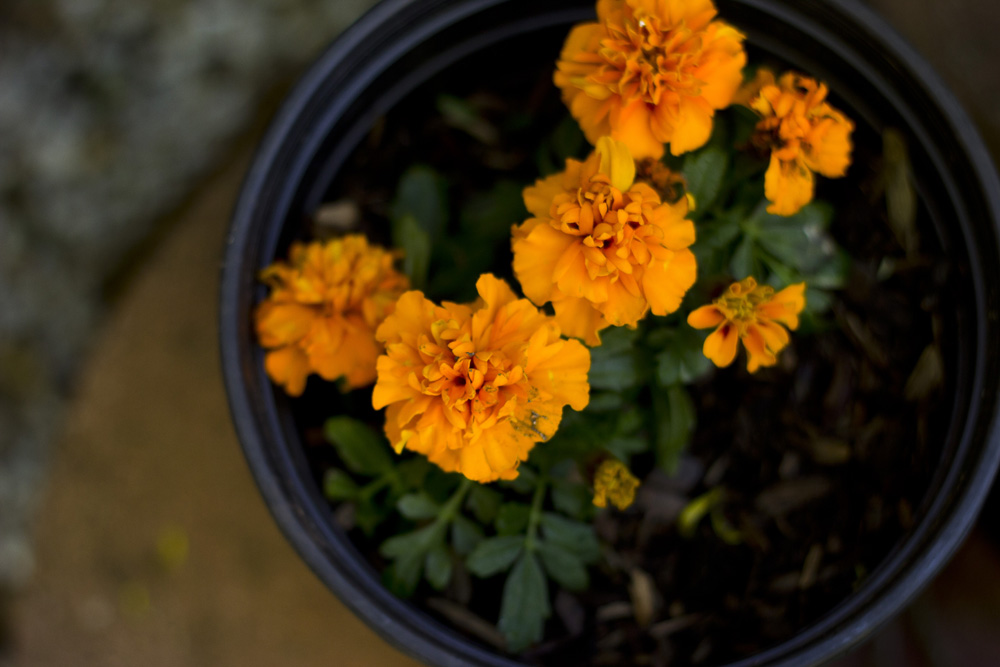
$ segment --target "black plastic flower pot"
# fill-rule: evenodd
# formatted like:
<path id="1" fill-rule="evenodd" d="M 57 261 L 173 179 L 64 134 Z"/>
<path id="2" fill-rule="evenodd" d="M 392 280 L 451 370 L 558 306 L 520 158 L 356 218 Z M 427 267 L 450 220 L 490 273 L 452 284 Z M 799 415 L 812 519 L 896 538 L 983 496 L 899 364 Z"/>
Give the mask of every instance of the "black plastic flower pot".
<path id="1" fill-rule="evenodd" d="M 524 664 L 475 642 L 383 588 L 380 577 L 335 522 L 307 461 L 304 444 L 287 399 L 268 381 L 252 328 L 252 310 L 265 293 L 256 276 L 295 239 L 379 118 L 427 81 L 477 53 L 500 59 L 518 53 L 535 34 L 565 35 L 572 24 L 594 17 L 591 0 L 385 0 L 348 30 L 322 56 L 287 99 L 257 153 L 234 214 L 221 278 L 221 341 L 223 368 L 232 414 L 247 460 L 274 518 L 305 561 L 336 595 L 385 639 L 409 655 L 435 666 L 512 666 Z M 998 412 L 1000 365 L 1000 183 L 983 144 L 966 115 L 929 67 L 880 19 L 859 3 L 848 0 L 717 0 L 721 15 L 746 33 L 750 46 L 825 79 L 859 118 L 877 131 L 896 127 L 908 142 L 916 187 L 956 277 L 953 328 L 955 349 L 949 424 L 940 447 L 941 457 L 912 527 L 852 595 L 790 639 L 733 665 L 810 665 L 825 662 L 865 640 L 912 599 L 931 580 L 963 541 L 988 493 L 1000 458 Z M 554 38 L 552 56 L 562 39 Z"/>

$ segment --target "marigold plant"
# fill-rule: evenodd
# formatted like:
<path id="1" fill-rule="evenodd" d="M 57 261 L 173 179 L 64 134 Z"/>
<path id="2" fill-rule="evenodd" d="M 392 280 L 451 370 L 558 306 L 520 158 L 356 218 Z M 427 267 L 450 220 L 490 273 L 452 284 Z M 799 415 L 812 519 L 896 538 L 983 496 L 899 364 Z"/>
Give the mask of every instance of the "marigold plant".
<path id="1" fill-rule="evenodd" d="M 274 382 L 283 386 L 289 395 L 298 396 L 303 392 L 308 374 L 315 373 L 327 380 L 343 378 L 347 389 L 368 385 L 375 380 L 375 361 L 381 350 L 375 340 L 375 329 L 394 308 L 396 300 L 408 286 L 408 279 L 394 268 L 395 254 L 369 243 L 363 235 L 351 235 L 326 242 L 296 243 L 291 246 L 288 262 L 277 262 L 264 270 L 260 278 L 271 287 L 271 294 L 255 311 L 255 327 L 261 345 L 269 350 L 265 357 L 265 369 Z"/>
<path id="2" fill-rule="evenodd" d="M 675 311 L 696 277 L 696 260 L 689 247 L 695 240 L 694 224 L 686 218 L 690 201 L 684 197 L 676 203 L 664 203 L 650 184 L 635 181 L 635 164 L 625 144 L 606 137 L 599 140 L 597 150 L 585 161 L 567 160 L 565 172 L 540 180 L 523 192 L 526 206 L 533 216 L 513 230 L 513 268 L 525 294 L 538 305 L 552 301 L 558 323 L 567 335 L 578 337 L 593 345 L 599 344 L 598 332 L 609 325 L 634 327 L 650 310 L 658 316 Z"/>
<path id="3" fill-rule="evenodd" d="M 438 96 L 429 124 L 421 114 L 385 123 L 373 150 L 426 130 L 431 137 L 414 145 L 448 148 L 422 152 L 402 171 L 393 197 L 385 197 L 384 160 L 359 159 L 362 174 L 340 193 L 370 179 L 372 195 L 335 210 L 362 209 L 362 216 L 327 216 L 326 228 L 348 229 L 362 218 L 392 238 L 389 251 L 354 233 L 334 241 L 293 244 L 289 258 L 261 272 L 272 291 L 253 315 L 268 375 L 294 397 L 302 394 L 310 373 L 338 382 L 345 395 L 333 396 L 322 432 L 336 452 L 321 473 L 326 498 L 354 506 L 335 515 L 353 535 L 376 541 L 384 583 L 399 596 L 432 595 L 450 605 L 473 597 L 477 614 L 499 598 L 495 629 L 482 636 L 515 654 L 546 638 L 555 588 L 579 593 L 591 586 L 590 567 L 602 562 L 601 590 L 579 600 L 631 600 L 639 624 L 658 627 L 656 599 L 675 599 L 647 565 L 662 566 L 664 550 L 698 539 L 697 553 L 711 553 L 710 540 L 751 550 L 762 543 L 745 509 L 753 504 L 741 458 L 737 477 L 707 459 L 737 461 L 723 448 L 756 397 L 752 383 L 720 391 L 709 382 L 746 347 L 748 372 L 762 371 L 770 397 L 793 381 L 791 363 L 775 368 L 792 330 L 823 331 L 822 318 L 850 274 L 851 258 L 834 240 L 835 207 L 813 199 L 813 173 L 840 177 L 850 163 L 852 122 L 828 104 L 826 86 L 798 73 L 776 78 L 764 67 L 744 86 L 743 34 L 719 19 L 712 0 L 598 0 L 596 21 L 574 27 L 564 45 L 553 77 L 568 108 L 554 117 L 540 104 L 533 129 L 503 137 L 502 109 L 522 103 L 481 90 L 466 98 Z M 647 542 L 659 551 L 653 561 L 633 561 Z M 317 400 L 298 405 L 311 421 Z M 812 369 L 817 346 L 802 346 Z M 706 413 L 717 423 L 698 429 Z"/>
<path id="4" fill-rule="evenodd" d="M 661 157 L 666 143 L 674 156 L 700 147 L 709 139 L 715 110 L 727 107 L 742 81 L 742 69 L 747 60 L 742 45 L 744 36 L 730 25 L 714 19 L 717 12 L 711 0 L 600 0 L 597 4 L 598 22 L 580 24 L 571 31 L 561 52 L 554 79 L 568 107 L 593 145 L 605 134 L 626 143 L 636 159 Z"/>
<path id="5" fill-rule="evenodd" d="M 405 448 L 425 455 L 444 470 L 459 472 L 471 480 L 483 482 L 517 478 L 519 463 L 525 460 L 535 444 L 551 437 L 559 426 L 564 405 L 582 411 L 589 401 L 588 373 L 591 355 L 578 341 L 562 339 L 557 324 L 525 299 L 518 299 L 507 284 L 491 275 L 484 275 L 476 282 L 480 300 L 470 305 L 448 303 L 438 306 L 427 300 L 421 292 L 411 290 L 400 297 L 395 312 L 379 327 L 376 338 L 386 344 L 386 354 L 378 358 L 378 379 L 372 396 L 375 409 L 387 407 L 385 431 L 397 453 Z"/>
<path id="6" fill-rule="evenodd" d="M 791 216 L 812 200 L 814 188 L 814 172 L 827 177 L 840 177 L 845 174 L 851 159 L 853 123 L 826 101 L 828 90 L 826 85 L 813 79 L 794 72 L 784 73 L 776 84 L 773 75 L 765 70 L 759 73 L 754 85 L 760 91 L 747 102 L 762 117 L 756 127 L 752 140 L 757 147 L 770 153 L 770 162 L 765 178 L 765 195 L 771 203 L 768 212 Z"/>
<path id="7" fill-rule="evenodd" d="M 687 320 L 690 326 L 699 329 L 718 327 L 704 342 L 703 353 L 719 367 L 728 366 L 735 359 L 738 341 L 742 341 L 748 353 L 748 371 L 754 373 L 761 367 L 774 366 L 777 362 L 777 355 L 789 342 L 787 329 L 796 330 L 799 324 L 799 314 L 805 306 L 805 283 L 791 285 L 776 293 L 772 287 L 758 284 L 752 276 L 731 284 L 724 293 L 711 304 L 699 308 L 690 313 Z"/>

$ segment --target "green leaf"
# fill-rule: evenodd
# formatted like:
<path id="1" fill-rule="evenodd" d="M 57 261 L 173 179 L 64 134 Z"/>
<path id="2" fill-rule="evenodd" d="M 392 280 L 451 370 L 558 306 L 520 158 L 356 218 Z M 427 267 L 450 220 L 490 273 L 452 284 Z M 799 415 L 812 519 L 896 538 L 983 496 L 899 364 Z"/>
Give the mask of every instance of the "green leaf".
<path id="1" fill-rule="evenodd" d="M 396 468 L 400 481 L 406 489 L 422 489 L 431 465 L 425 457 L 421 456 L 416 456 L 399 462 Z"/>
<path id="2" fill-rule="evenodd" d="M 403 174 L 398 185 L 396 195 L 390 210 L 391 217 L 394 222 L 411 215 L 418 225 L 433 242 L 444 232 L 448 217 L 446 192 L 447 188 L 445 179 L 430 167 L 423 165 L 416 165 L 411 167 Z M 399 246 L 398 240 L 394 239 Z"/>
<path id="3" fill-rule="evenodd" d="M 650 446 L 649 438 L 637 435 L 635 436 L 616 436 L 608 440 L 605 445 L 605 450 L 623 462 L 628 462 L 632 456 L 640 454 L 648 450 Z"/>
<path id="4" fill-rule="evenodd" d="M 575 554 L 554 543 L 544 541 L 539 544 L 538 552 L 546 571 L 551 578 L 568 591 L 583 591 L 589 586 L 589 578 L 586 567 Z"/>
<path id="5" fill-rule="evenodd" d="M 550 542 L 571 552 L 584 563 L 594 563 L 600 558 L 600 548 L 592 526 L 549 512 L 542 514 L 541 524 L 545 540 Z"/>
<path id="6" fill-rule="evenodd" d="M 556 127 L 552 134 L 551 143 L 553 153 L 561 169 L 566 159 L 578 157 L 585 143 L 584 135 L 575 119 L 567 114 Z"/>
<path id="7" fill-rule="evenodd" d="M 324 483 L 323 487 L 325 497 L 331 500 L 337 501 L 354 499 L 358 495 L 359 488 L 350 476 L 345 472 L 336 468 L 332 468 L 327 470 L 324 476 Z"/>
<path id="8" fill-rule="evenodd" d="M 533 554 L 525 553 L 515 565 L 504 586 L 498 628 L 507 640 L 507 647 L 512 652 L 519 652 L 542 639 L 545 621 L 551 614 L 547 583 L 544 572 Z"/>
<path id="9" fill-rule="evenodd" d="M 503 498 L 502 494 L 484 485 L 479 485 L 472 488 L 466 504 L 473 513 L 478 521 L 483 524 L 491 523 L 495 519 L 500 507 Z"/>
<path id="10" fill-rule="evenodd" d="M 363 532 L 366 536 L 371 537 L 377 527 L 386 517 L 386 508 L 382 507 L 377 507 L 369 502 L 359 502 L 356 507 L 354 519 L 355 523 Z"/>
<path id="11" fill-rule="evenodd" d="M 387 567 L 383 574 L 383 581 L 388 589 L 398 596 L 404 598 L 408 598 L 412 596 L 418 586 L 423 569 L 425 558 L 424 552 L 414 552 L 400 557 Z"/>
<path id="12" fill-rule="evenodd" d="M 452 572 L 452 560 L 446 548 L 442 545 L 437 545 L 427 553 L 425 564 L 425 575 L 431 586 L 437 590 L 442 590 L 447 586 L 450 581 Z"/>
<path id="13" fill-rule="evenodd" d="M 676 384 L 665 388 L 654 388 L 653 399 L 653 410 L 656 421 L 656 452 L 658 465 L 670 475 L 674 472 L 681 456 L 689 442 L 695 426 L 696 414 L 692 399 L 682 385 Z"/>
<path id="14" fill-rule="evenodd" d="M 451 525 L 451 539 L 456 552 L 460 555 L 466 555 L 473 551 L 483 539 L 483 532 L 481 528 L 473 522 L 462 516 L 457 516 L 453 521 Z"/>
<path id="15" fill-rule="evenodd" d="M 504 486 L 510 488 L 521 494 L 530 494 L 537 483 L 537 473 L 528 466 L 523 465 L 518 468 L 518 477 L 513 480 L 500 482 Z M 562 428 L 557 433 L 561 432 Z M 578 414 L 574 412 L 572 414 Z"/>
<path id="16" fill-rule="evenodd" d="M 362 422 L 346 416 L 339 416 L 328 419 L 323 427 L 326 439 L 333 444 L 345 465 L 354 473 L 369 476 L 376 476 L 389 471 L 394 466 L 386 440 Z"/>
<path id="17" fill-rule="evenodd" d="M 414 216 L 408 214 L 393 220 L 393 242 L 395 246 L 403 250 L 403 272 L 409 277 L 411 285 L 414 289 L 421 289 L 425 286 L 428 273 L 432 248 L 431 238 L 427 231 L 421 227 Z"/>
<path id="18" fill-rule="evenodd" d="M 613 327 L 602 332 L 602 345 L 591 349 L 591 365 L 589 375 L 589 382 L 592 389 L 601 389 L 620 391 L 635 386 L 640 383 L 642 376 L 642 365 L 635 342 L 638 331 L 624 327 Z"/>
<path id="19" fill-rule="evenodd" d="M 615 412 L 622 408 L 625 400 L 621 394 L 613 392 L 592 392 L 590 396 L 590 401 L 586 408 L 588 412 Z"/>
<path id="20" fill-rule="evenodd" d="M 524 548 L 525 540 L 524 535 L 513 535 L 488 538 L 479 543 L 469 556 L 466 562 L 469 571 L 481 578 L 486 578 L 508 569 L 521 554 Z"/>
<path id="21" fill-rule="evenodd" d="M 729 266 L 730 273 L 735 280 L 742 280 L 757 273 L 754 257 L 754 244 L 751 237 L 747 234 L 741 241 L 732 255 Z"/>
<path id="22" fill-rule="evenodd" d="M 404 496 L 397 501 L 397 508 L 402 515 L 407 518 L 413 520 L 422 520 L 436 518 L 441 510 L 440 506 L 423 493 L 412 493 Z"/>
<path id="23" fill-rule="evenodd" d="M 437 100 L 437 108 L 444 118 L 447 124 L 463 131 L 484 144 L 491 145 L 497 144 L 499 140 L 499 133 L 496 127 L 486 120 L 469 101 L 450 95 L 440 95 Z"/>
<path id="24" fill-rule="evenodd" d="M 657 369 L 657 380 L 661 386 L 693 383 L 708 373 L 714 365 L 702 352 L 703 341 L 705 336 L 687 326 L 667 331 L 661 351 L 656 355 Z"/>
<path id="25" fill-rule="evenodd" d="M 590 491 L 582 484 L 560 480 L 553 480 L 552 498 L 555 508 L 561 512 L 575 518 L 582 518 L 591 505 Z"/>
<path id="26" fill-rule="evenodd" d="M 519 503 L 505 503 L 500 508 L 498 512 L 495 524 L 497 530 L 500 535 L 514 535 L 523 533 L 528 523 L 531 508 L 527 505 Z"/>
<path id="27" fill-rule="evenodd" d="M 424 553 L 443 540 L 446 525 L 442 522 L 436 522 L 411 532 L 392 537 L 383 542 L 379 550 L 381 554 L 387 558 L 399 559 L 414 553 Z"/>
<path id="28" fill-rule="evenodd" d="M 682 171 L 686 179 L 688 192 L 694 195 L 696 204 L 695 213 L 699 216 L 710 209 L 720 194 L 728 166 L 728 156 L 726 152 L 718 147 L 711 146 L 688 155 L 685 160 Z"/>

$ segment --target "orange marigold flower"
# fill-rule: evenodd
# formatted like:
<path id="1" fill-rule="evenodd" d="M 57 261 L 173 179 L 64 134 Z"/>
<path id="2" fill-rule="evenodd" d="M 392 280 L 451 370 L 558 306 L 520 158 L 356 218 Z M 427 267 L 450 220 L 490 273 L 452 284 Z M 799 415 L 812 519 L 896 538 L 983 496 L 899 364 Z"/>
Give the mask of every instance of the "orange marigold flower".
<path id="1" fill-rule="evenodd" d="M 594 477 L 594 492 L 593 505 L 602 508 L 606 507 L 609 501 L 621 511 L 632 505 L 640 482 L 629 470 L 625 464 L 615 459 L 607 459 L 599 465 Z"/>
<path id="2" fill-rule="evenodd" d="M 712 0 L 598 0 L 597 7 L 598 22 L 577 25 L 568 36 L 561 53 L 554 80 L 571 112 L 592 144 L 605 134 L 625 142 L 636 159 L 661 157 L 668 142 L 673 156 L 702 146 L 711 134 L 714 110 L 727 107 L 741 83 L 746 57 L 742 44 L 744 36 L 729 24 L 713 20 L 717 12 Z"/>
<path id="3" fill-rule="evenodd" d="M 813 199 L 814 172 L 829 177 L 842 177 L 850 163 L 852 146 L 850 136 L 854 126 L 849 119 L 825 102 L 828 90 L 825 84 L 793 72 L 785 73 L 775 85 L 772 75 L 759 73 L 753 85 L 759 87 L 759 93 L 748 103 L 763 119 L 757 124 L 753 139 L 755 145 L 771 152 L 770 163 L 765 176 L 765 196 L 771 203 L 767 212 L 786 216 L 794 214 Z"/>
<path id="4" fill-rule="evenodd" d="M 540 180 L 523 192 L 526 206 L 533 217 L 513 229 L 514 270 L 526 296 L 539 305 L 552 300 L 558 323 L 566 335 L 582 338 L 590 345 L 600 344 L 599 330 L 611 325 L 635 327 L 650 309 L 657 316 L 675 311 L 696 277 L 696 260 L 689 247 L 695 240 L 694 224 L 685 218 L 690 207 L 688 198 L 665 204 L 650 184 L 634 181 L 635 164 L 624 144 L 603 136 L 598 142 L 597 150 L 585 161 L 567 160 L 566 171 Z"/>
<path id="5" fill-rule="evenodd" d="M 316 373 L 328 381 L 343 377 L 349 388 L 364 386 L 376 380 L 375 364 L 380 350 L 375 340 L 375 330 L 392 310 L 399 295 L 408 288 L 407 278 L 392 267 L 396 254 L 369 243 L 363 235 L 351 235 L 326 242 L 296 243 L 291 246 L 288 262 L 277 262 L 264 270 L 260 277 L 273 288 L 268 298 L 255 311 L 255 325 L 260 344 L 269 350 L 265 357 L 265 369 L 272 380 L 293 396 L 302 395 L 309 373 Z"/>
<path id="6" fill-rule="evenodd" d="M 535 443 L 547 440 L 558 430 L 564 405 L 580 411 L 589 403 L 589 352 L 579 341 L 562 339 L 556 322 L 525 299 L 518 299 L 505 282 L 491 275 L 482 275 L 476 284 L 480 299 L 468 306 L 445 302 L 439 307 L 415 290 L 400 296 L 395 311 L 378 329 L 376 337 L 386 344 L 386 353 L 377 360 L 378 378 L 372 397 L 376 410 L 387 406 L 385 432 L 398 453 L 404 448 L 422 453 L 445 471 L 456 471 L 477 482 L 517 478 L 519 462 L 526 460 Z"/>
<path id="7" fill-rule="evenodd" d="M 687 320 L 689 325 L 697 329 L 717 327 L 708 337 L 703 346 L 703 353 L 719 367 L 729 366 L 736 356 L 738 340 L 742 341 L 748 352 L 748 371 L 754 373 L 758 368 L 776 365 L 776 354 L 789 343 L 789 335 L 785 328 L 795 330 L 799 323 L 798 315 L 805 306 L 805 282 L 791 285 L 776 293 L 771 286 L 759 286 L 752 276 L 732 284 L 725 293 L 710 305 L 703 306 L 690 313 Z"/>

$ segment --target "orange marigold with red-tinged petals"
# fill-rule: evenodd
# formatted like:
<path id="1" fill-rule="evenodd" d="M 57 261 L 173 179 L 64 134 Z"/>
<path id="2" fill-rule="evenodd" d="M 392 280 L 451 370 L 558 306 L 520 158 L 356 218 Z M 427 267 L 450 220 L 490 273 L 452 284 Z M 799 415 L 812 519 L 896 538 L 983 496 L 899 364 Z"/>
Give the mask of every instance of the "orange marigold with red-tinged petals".
<path id="1" fill-rule="evenodd" d="M 726 22 L 714 20 L 717 12 L 712 0 L 598 0 L 597 9 L 598 21 L 574 26 L 563 47 L 554 79 L 569 109 L 592 144 L 606 134 L 627 144 L 635 159 L 662 157 L 666 143 L 674 156 L 701 147 L 711 135 L 714 111 L 728 106 L 742 81 L 742 69 L 746 63 L 742 34 Z"/>
<path id="2" fill-rule="evenodd" d="M 581 338 L 591 345 L 600 344 L 599 331 L 608 326 L 635 326 L 650 310 L 656 315 L 666 315 L 676 310 L 696 277 L 696 260 L 689 247 L 695 240 L 694 224 L 686 218 L 692 201 L 687 196 L 674 203 L 663 203 L 658 193 L 647 183 L 635 180 L 635 164 L 625 144 L 603 136 L 598 142 L 597 150 L 585 161 L 567 160 L 565 171 L 543 179 L 524 190 L 524 201 L 532 217 L 513 229 L 513 268 L 526 296 L 538 305 L 552 301 L 560 328 L 566 335 Z"/>
<path id="3" fill-rule="evenodd" d="M 826 101 L 828 90 L 825 84 L 793 72 L 786 73 L 775 83 L 771 74 L 765 71 L 760 72 L 748 92 L 757 86 L 760 90 L 747 104 L 761 116 L 751 141 L 759 148 L 770 152 L 770 163 L 765 176 L 765 196 L 771 202 L 767 212 L 787 216 L 792 215 L 812 200 L 814 188 L 814 172 L 831 178 L 844 176 L 851 161 L 853 123 Z"/>
<path id="4" fill-rule="evenodd" d="M 748 371 L 754 373 L 761 367 L 774 366 L 777 362 L 777 354 L 790 343 L 787 329 L 796 330 L 799 323 L 799 316 L 805 305 L 805 282 L 791 285 L 776 293 L 773 287 L 758 284 L 752 276 L 731 284 L 724 293 L 711 304 L 699 308 L 690 313 L 687 320 L 689 325 L 697 329 L 717 327 L 704 342 L 703 352 L 717 367 L 726 367 L 735 359 L 739 341 L 743 342 L 748 354 Z"/>
<path id="5" fill-rule="evenodd" d="M 518 299 L 504 281 L 485 274 L 476 282 L 480 299 L 469 306 L 446 302 L 438 306 L 416 290 L 401 295 L 394 312 L 377 330 L 377 339 L 385 343 L 386 353 L 377 359 L 378 379 L 373 392 L 373 407 L 386 409 L 385 433 L 397 452 L 407 449 L 421 453 L 447 472 L 458 472 L 477 482 L 517 478 L 519 463 L 527 459 L 535 444 L 549 439 L 559 427 L 564 405 L 580 411 L 588 405 L 590 353 L 579 341 L 563 339 L 557 323 L 525 299 Z"/>
<path id="6" fill-rule="evenodd" d="M 347 389 L 368 385 L 375 380 L 375 362 L 381 350 L 375 339 L 375 330 L 393 309 L 397 298 L 408 288 L 408 280 L 393 267 L 398 254 L 370 244 L 363 235 L 350 235 L 325 242 L 296 243 L 291 246 L 288 262 L 279 261 L 262 271 L 260 278 L 272 288 L 269 297 L 255 309 L 254 322 L 259 342 L 266 350 L 265 369 L 271 379 L 292 396 L 302 395 L 308 375 L 315 373 L 327 380 L 343 379 Z"/>

